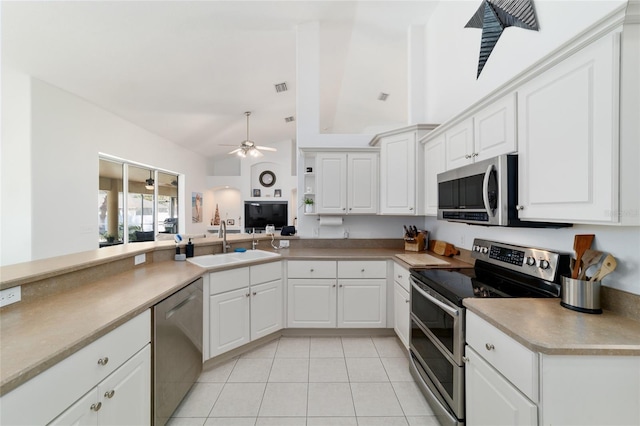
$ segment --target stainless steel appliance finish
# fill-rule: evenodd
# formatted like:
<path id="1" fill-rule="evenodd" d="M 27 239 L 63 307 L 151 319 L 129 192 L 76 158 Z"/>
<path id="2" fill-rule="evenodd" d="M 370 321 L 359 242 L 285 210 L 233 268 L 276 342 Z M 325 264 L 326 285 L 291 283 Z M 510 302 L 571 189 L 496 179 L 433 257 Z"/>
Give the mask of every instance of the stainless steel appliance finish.
<path id="1" fill-rule="evenodd" d="M 200 278 L 154 306 L 153 311 L 153 410 L 154 425 L 161 426 L 165 424 L 198 377 L 202 371 L 203 313 L 203 280 Z"/>
<path id="2" fill-rule="evenodd" d="M 473 269 L 411 269 L 411 294 L 410 367 L 412 374 L 442 425 L 463 425 L 465 420 L 464 358 L 465 342 L 465 309 L 462 302 L 466 297 L 560 297 L 560 276 L 569 272 L 569 255 L 540 249 L 475 239 L 472 249 L 472 256 L 477 260 Z"/>
<path id="3" fill-rule="evenodd" d="M 562 277 L 561 306 L 580 312 L 596 314 L 600 314 L 603 312 L 601 308 L 600 301 L 601 281 L 590 281 L 574 279 L 564 276 Z"/>
<path id="4" fill-rule="evenodd" d="M 496 226 L 525 227 L 562 227 L 571 226 L 571 224 L 521 221 L 518 217 L 518 185 L 518 159 L 516 154 L 511 155 L 503 155 L 464 166 L 438 174 L 438 219 L 462 223 Z"/>

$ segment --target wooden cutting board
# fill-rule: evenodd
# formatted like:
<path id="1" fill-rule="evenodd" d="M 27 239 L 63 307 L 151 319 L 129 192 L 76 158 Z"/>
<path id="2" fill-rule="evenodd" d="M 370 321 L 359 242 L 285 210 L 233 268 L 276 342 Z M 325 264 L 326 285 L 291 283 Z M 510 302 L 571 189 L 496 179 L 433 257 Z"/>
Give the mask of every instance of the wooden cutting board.
<path id="1" fill-rule="evenodd" d="M 404 254 L 396 254 L 396 258 L 397 257 L 408 264 L 412 266 L 427 266 L 446 265 L 450 265 L 450 263 L 446 261 L 442 260 L 430 255 L 423 253 L 406 253 Z"/>

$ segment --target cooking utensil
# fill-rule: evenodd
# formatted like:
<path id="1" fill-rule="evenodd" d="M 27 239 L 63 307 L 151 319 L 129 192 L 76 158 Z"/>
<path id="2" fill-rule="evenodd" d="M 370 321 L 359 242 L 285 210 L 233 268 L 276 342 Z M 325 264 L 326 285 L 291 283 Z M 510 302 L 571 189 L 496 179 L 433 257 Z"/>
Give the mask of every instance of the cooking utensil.
<path id="1" fill-rule="evenodd" d="M 595 273 L 593 277 L 591 277 L 590 281 L 601 281 L 607 275 L 614 271 L 617 266 L 617 262 L 612 255 L 608 254 L 605 258 L 599 270 Z"/>
<path id="2" fill-rule="evenodd" d="M 586 280 L 586 273 L 589 268 L 597 264 L 601 261 L 604 254 L 603 252 L 595 250 L 587 249 L 584 253 L 582 257 L 582 264 L 581 271 L 579 275 L 579 280 Z"/>
<path id="3" fill-rule="evenodd" d="M 572 278 L 577 279 L 579 274 L 581 261 L 585 251 L 590 248 L 593 241 L 596 235 L 590 234 L 582 234 L 584 235 L 577 234 L 574 238 L 574 250 L 576 253 L 576 261 L 572 273 Z"/>

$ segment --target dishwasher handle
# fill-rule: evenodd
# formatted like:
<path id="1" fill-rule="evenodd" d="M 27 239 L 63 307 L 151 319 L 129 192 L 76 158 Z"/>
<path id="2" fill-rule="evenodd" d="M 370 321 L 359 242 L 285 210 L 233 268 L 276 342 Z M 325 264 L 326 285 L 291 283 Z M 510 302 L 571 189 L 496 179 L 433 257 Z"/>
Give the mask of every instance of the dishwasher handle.
<path id="1" fill-rule="evenodd" d="M 166 312 L 165 317 L 167 320 L 171 317 L 191 301 L 197 298 L 196 294 L 191 294 L 191 295 Z"/>

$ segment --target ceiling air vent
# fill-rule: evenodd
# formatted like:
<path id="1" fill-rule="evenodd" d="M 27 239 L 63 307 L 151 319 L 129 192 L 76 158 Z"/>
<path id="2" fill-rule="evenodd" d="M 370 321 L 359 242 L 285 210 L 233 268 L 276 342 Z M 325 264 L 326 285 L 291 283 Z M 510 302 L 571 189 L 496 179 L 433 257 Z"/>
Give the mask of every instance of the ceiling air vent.
<path id="1" fill-rule="evenodd" d="M 275 84 L 275 89 L 277 93 L 279 93 L 284 92 L 288 90 L 286 82 L 282 82 L 284 83 Z"/>
<path id="2" fill-rule="evenodd" d="M 381 101 L 386 101 L 389 95 L 389 94 L 382 92 L 381 91 L 377 99 Z"/>
<path id="3" fill-rule="evenodd" d="M 290 117 L 285 117 L 284 119 L 286 123 L 289 123 L 295 121 L 295 118 L 292 116 L 288 116 Z"/>

